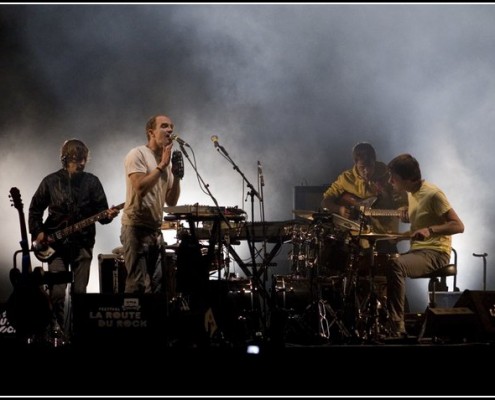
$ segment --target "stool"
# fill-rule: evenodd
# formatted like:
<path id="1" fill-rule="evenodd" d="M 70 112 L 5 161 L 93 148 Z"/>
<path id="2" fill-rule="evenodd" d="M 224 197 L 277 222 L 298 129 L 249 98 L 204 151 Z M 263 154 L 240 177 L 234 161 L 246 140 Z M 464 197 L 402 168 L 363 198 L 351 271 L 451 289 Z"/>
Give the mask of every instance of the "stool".
<path id="1" fill-rule="evenodd" d="M 429 302 L 428 307 L 432 308 L 436 307 L 436 300 L 435 296 L 437 291 L 448 291 L 448 287 L 446 281 L 448 277 L 453 276 L 453 291 L 459 291 L 459 289 L 456 285 L 457 271 L 457 251 L 452 247 L 452 252 L 451 263 L 448 264 L 434 271 L 423 275 L 416 278 L 429 278 L 430 280 L 428 284 L 428 292 L 431 292 L 431 296 L 429 296 Z"/>

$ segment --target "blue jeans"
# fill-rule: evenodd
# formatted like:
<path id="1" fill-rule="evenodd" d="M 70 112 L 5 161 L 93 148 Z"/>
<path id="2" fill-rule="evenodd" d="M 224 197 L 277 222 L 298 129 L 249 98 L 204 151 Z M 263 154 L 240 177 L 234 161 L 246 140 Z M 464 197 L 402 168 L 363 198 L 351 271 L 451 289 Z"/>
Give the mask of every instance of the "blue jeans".
<path id="1" fill-rule="evenodd" d="M 50 273 L 57 273 L 61 272 L 72 271 L 73 277 L 71 292 L 77 294 L 86 293 L 90 275 L 90 268 L 92 260 L 92 248 L 73 248 L 69 245 L 57 252 L 55 258 L 49 262 L 48 269 Z M 52 305 L 54 315 L 54 319 L 62 329 L 68 331 L 69 327 L 65 326 L 64 310 L 66 297 L 67 283 L 53 284 L 49 288 L 50 298 Z"/>

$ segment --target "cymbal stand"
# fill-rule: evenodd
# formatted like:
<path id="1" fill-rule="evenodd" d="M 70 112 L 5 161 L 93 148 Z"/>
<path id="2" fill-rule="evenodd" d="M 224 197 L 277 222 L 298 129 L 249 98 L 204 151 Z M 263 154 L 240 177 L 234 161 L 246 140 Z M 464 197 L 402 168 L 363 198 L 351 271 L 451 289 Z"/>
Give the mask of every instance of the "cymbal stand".
<path id="1" fill-rule="evenodd" d="M 369 283 L 369 290 L 367 295 L 363 301 L 364 306 L 366 310 L 366 314 L 364 338 L 370 341 L 375 342 L 379 340 L 380 329 L 379 312 L 379 305 L 380 301 L 376 292 L 375 279 L 375 258 L 374 256 L 378 239 L 370 241 L 372 242 L 369 256 L 369 273 L 368 277 Z"/>
<path id="2" fill-rule="evenodd" d="M 362 322 L 363 318 L 362 305 L 359 300 L 358 291 L 358 268 L 357 263 L 361 250 L 360 240 L 366 221 L 364 213 L 361 213 L 358 235 L 349 239 L 350 252 L 343 279 L 343 292 L 344 314 L 345 320 L 354 338 L 363 339 L 361 329 Z"/>

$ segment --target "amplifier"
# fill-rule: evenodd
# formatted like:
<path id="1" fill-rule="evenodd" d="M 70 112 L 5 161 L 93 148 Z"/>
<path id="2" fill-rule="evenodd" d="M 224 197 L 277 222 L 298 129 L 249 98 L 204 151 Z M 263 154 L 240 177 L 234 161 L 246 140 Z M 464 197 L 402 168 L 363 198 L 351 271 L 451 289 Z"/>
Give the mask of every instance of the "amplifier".
<path id="1" fill-rule="evenodd" d="M 325 185 L 311 186 L 294 186 L 294 200 L 293 205 L 294 209 L 307 210 L 311 210 L 315 211 L 315 212 L 321 208 L 321 202 L 323 198 L 323 194 L 330 184 L 323 184 Z"/>
<path id="2" fill-rule="evenodd" d="M 124 293 L 124 292 L 127 273 L 123 257 L 115 254 L 98 254 L 99 268 L 99 275 L 100 293 L 105 294 L 109 294 Z"/>

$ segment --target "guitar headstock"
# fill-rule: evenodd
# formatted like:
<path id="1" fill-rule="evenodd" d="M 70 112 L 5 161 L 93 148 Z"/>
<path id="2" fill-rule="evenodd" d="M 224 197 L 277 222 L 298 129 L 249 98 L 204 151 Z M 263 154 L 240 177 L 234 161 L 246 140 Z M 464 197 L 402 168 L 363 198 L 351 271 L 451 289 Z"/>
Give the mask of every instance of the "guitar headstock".
<path id="1" fill-rule="evenodd" d="M 13 186 L 10 190 L 10 194 L 9 196 L 11 200 L 11 206 L 14 206 L 16 209 L 21 210 L 23 209 L 23 205 L 20 192 L 18 188 L 14 187 Z"/>

